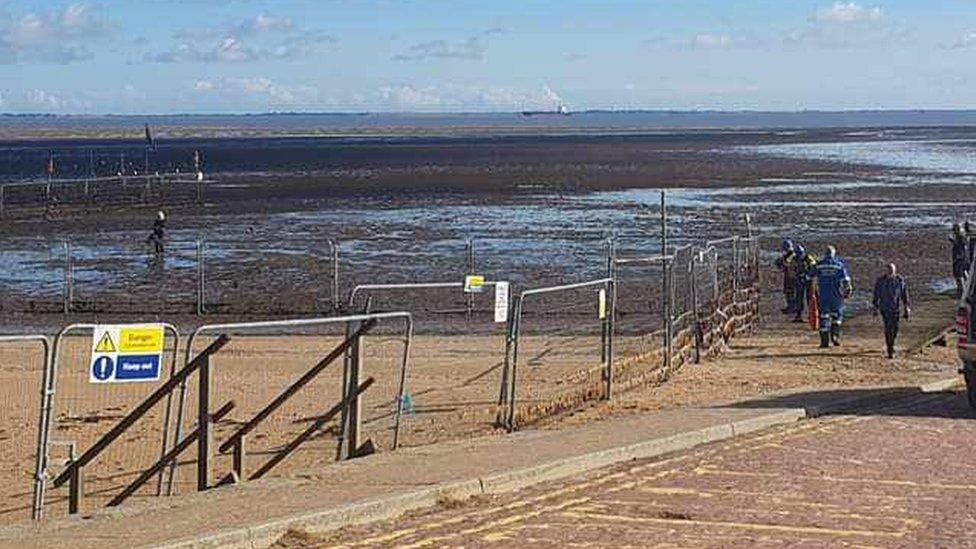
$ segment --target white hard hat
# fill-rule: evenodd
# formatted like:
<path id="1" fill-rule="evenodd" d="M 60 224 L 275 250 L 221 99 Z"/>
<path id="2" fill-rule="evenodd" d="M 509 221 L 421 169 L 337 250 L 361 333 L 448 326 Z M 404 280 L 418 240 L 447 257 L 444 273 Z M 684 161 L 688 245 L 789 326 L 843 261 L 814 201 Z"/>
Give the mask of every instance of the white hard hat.
<path id="1" fill-rule="evenodd" d="M 165 220 L 165 213 L 162 211 L 158 211 L 157 216 L 159 220 Z"/>

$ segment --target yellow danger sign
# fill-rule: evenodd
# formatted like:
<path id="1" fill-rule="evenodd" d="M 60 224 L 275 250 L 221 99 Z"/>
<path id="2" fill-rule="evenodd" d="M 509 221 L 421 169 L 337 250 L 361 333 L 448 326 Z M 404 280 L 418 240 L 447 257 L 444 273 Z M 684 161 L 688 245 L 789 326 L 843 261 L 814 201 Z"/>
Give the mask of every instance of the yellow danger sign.
<path id="1" fill-rule="evenodd" d="M 157 353 L 163 351 L 164 339 L 164 329 L 160 326 L 153 326 L 149 327 L 140 327 L 126 328 L 124 327 L 119 330 L 119 352 L 124 353 Z M 108 337 L 108 331 L 105 336 Z"/>
<path id="2" fill-rule="evenodd" d="M 94 349 L 95 353 L 113 353 L 117 352 L 116 346 L 111 337 L 110 332 L 106 331 L 96 345 Z"/>
<path id="3" fill-rule="evenodd" d="M 478 275 L 469 275 L 465 277 L 463 288 L 463 293 L 480 293 L 482 290 L 485 283 L 485 277 Z"/>

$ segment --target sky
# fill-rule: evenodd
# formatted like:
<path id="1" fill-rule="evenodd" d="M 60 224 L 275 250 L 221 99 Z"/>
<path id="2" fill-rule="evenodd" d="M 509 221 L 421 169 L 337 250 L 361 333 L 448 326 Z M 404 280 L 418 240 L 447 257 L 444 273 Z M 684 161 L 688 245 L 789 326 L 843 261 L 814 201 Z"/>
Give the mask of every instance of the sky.
<path id="1" fill-rule="evenodd" d="M 218 0 L 106 0 L 99 2 L 0 0 L 0 112 L 98 114 L 414 111 L 420 112 L 497 111 L 566 107 L 570 109 L 800 110 L 976 108 L 976 0 L 888 0 L 875 2 L 767 0 L 706 1 L 532 0 Z"/>

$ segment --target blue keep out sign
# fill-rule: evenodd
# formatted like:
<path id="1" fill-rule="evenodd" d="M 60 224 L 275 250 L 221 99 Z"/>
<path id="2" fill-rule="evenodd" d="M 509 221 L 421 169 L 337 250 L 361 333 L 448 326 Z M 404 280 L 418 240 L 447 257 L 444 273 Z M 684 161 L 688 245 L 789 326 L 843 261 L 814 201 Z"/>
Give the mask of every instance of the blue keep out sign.
<path id="1" fill-rule="evenodd" d="M 160 355 L 119 355 L 117 364 L 115 378 L 120 381 L 140 381 L 155 380 L 159 378 L 160 368 Z"/>

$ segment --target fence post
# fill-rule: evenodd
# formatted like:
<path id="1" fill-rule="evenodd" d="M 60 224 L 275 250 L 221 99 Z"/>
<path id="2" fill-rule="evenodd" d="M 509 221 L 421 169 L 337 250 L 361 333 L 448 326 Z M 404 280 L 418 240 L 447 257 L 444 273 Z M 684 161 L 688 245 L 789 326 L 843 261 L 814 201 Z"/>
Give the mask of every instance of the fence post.
<path id="1" fill-rule="evenodd" d="M 672 310 L 673 302 L 671 278 L 673 270 L 673 257 L 671 261 L 667 260 L 668 244 L 666 201 L 666 191 L 662 190 L 660 207 L 661 213 L 662 269 L 663 273 L 662 290 L 662 298 L 664 302 L 664 317 L 663 321 L 664 327 L 664 348 L 665 352 L 664 363 L 665 370 L 670 373 L 672 358 Z"/>
<path id="2" fill-rule="evenodd" d="M 739 236 L 734 236 L 732 241 L 733 251 L 733 265 L 732 263 L 733 275 L 732 283 L 733 297 L 738 293 L 739 281 Z"/>
<path id="3" fill-rule="evenodd" d="M 203 491 L 208 489 L 211 476 L 211 465 L 210 461 L 212 440 L 212 419 L 209 412 L 210 388 L 210 356 L 206 355 L 199 369 L 198 406 L 198 438 L 197 443 L 198 447 L 197 466 L 197 491 Z"/>
<path id="4" fill-rule="evenodd" d="M 77 514 L 80 509 L 80 503 L 83 496 L 83 492 L 82 467 L 75 467 L 72 472 L 69 481 L 69 501 L 68 510 L 69 514 Z"/>
<path id="5" fill-rule="evenodd" d="M 506 426 L 506 406 L 509 400 L 509 392 L 510 394 L 509 382 L 511 363 L 511 355 L 513 346 L 514 334 L 514 307 L 510 307 L 506 327 L 505 350 L 498 404 L 498 409 L 496 417 L 496 423 L 499 427 Z"/>
<path id="6" fill-rule="evenodd" d="M 696 258 L 693 256 L 688 267 L 690 274 L 690 280 L 692 299 L 695 339 L 695 363 L 699 364 L 701 360 L 701 347 L 703 343 L 703 337 L 701 327 L 699 312 L 699 304 L 697 286 Z M 705 253 L 701 250 L 700 254 Z"/>
<path id="7" fill-rule="evenodd" d="M 472 237 L 466 240 L 466 252 L 467 274 L 474 275 L 476 268 L 473 241 Z M 473 313 L 474 305 L 474 293 L 470 293 L 466 295 L 466 308 L 468 319 L 470 319 Z"/>
<path id="8" fill-rule="evenodd" d="M 205 283 L 204 250 L 204 242 L 201 238 L 196 241 L 197 253 L 197 315 L 201 316 L 205 314 Z"/>
<path id="9" fill-rule="evenodd" d="M 612 397 L 613 384 L 614 338 L 614 332 L 616 308 L 616 236 L 612 234 L 607 240 L 607 277 L 610 281 L 606 284 L 607 300 L 607 309 L 602 331 L 603 343 L 601 355 L 605 366 L 604 375 L 605 387 L 604 396 L 607 401 Z"/>
<path id="10" fill-rule="evenodd" d="M 64 283 L 63 306 L 64 315 L 70 313 L 73 294 L 73 288 L 71 260 L 71 249 L 69 240 L 65 239 L 63 242 L 64 250 Z"/>
<path id="11" fill-rule="evenodd" d="M 360 434 L 361 403 L 358 392 L 363 355 L 362 335 L 354 339 L 345 354 L 342 388 L 342 400 L 347 404 L 341 408 L 340 428 L 341 438 L 337 456 L 339 460 L 347 460 L 354 457 L 359 447 Z M 348 339 L 360 329 L 362 323 L 346 323 L 346 338 Z"/>
<path id="12" fill-rule="evenodd" d="M 335 241 L 331 241 L 332 254 L 332 305 L 333 311 L 339 312 L 340 306 L 340 298 L 339 294 L 340 290 L 339 277 L 339 243 Z"/>
<path id="13" fill-rule="evenodd" d="M 517 384 L 517 370 L 519 347 L 520 326 L 522 302 L 520 296 L 515 299 L 513 306 L 512 339 L 512 351 L 509 378 L 509 389 L 508 393 L 509 405 L 507 427 L 509 432 L 513 432 L 516 428 L 515 419 L 516 396 Z"/>
<path id="14" fill-rule="evenodd" d="M 0 220 L 3 220 L 4 216 L 5 189 L 7 187 L 4 185 L 0 185 Z"/>

